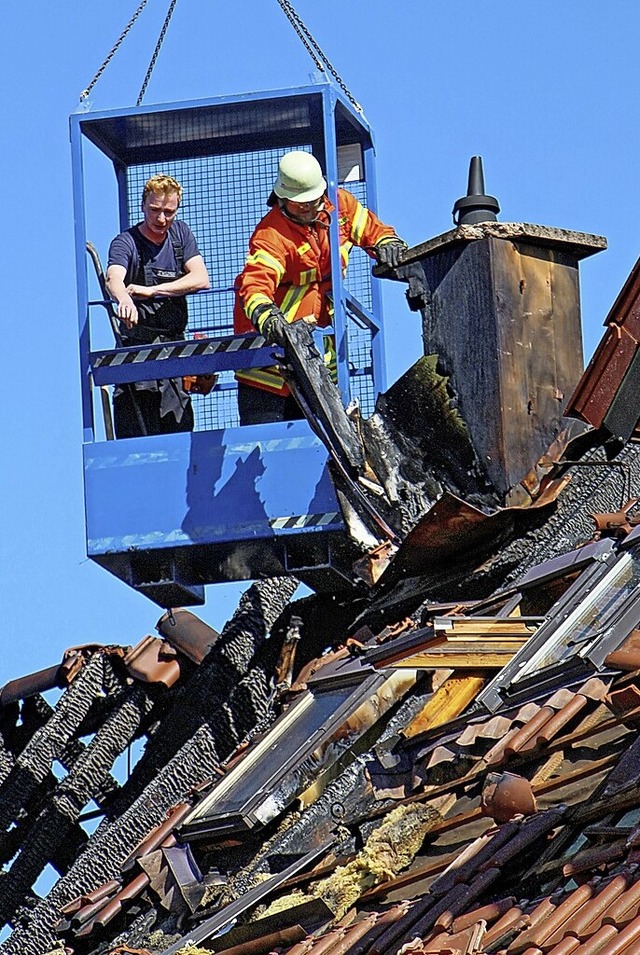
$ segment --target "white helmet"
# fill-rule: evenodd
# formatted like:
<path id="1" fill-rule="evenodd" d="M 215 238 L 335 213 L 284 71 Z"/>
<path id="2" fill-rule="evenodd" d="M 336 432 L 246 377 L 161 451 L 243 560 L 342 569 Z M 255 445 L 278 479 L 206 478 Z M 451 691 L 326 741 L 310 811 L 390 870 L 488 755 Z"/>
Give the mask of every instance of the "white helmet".
<path id="1" fill-rule="evenodd" d="M 308 152 L 300 151 L 291 151 L 280 158 L 278 175 L 273 190 L 279 198 L 291 200 L 297 202 L 310 202 L 320 198 L 327 188 L 327 184 L 323 176 L 321 168 L 315 157 Z"/>

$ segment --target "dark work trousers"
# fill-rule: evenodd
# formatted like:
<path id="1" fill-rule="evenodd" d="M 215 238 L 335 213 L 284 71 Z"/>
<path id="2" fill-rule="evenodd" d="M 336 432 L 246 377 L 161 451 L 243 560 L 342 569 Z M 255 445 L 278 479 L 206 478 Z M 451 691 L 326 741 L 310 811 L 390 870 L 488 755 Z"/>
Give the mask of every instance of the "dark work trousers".
<path id="1" fill-rule="evenodd" d="M 194 416 L 190 399 L 184 409 L 179 423 L 172 411 L 161 417 L 160 412 L 161 393 L 157 390 L 135 390 L 135 400 L 144 424 L 144 432 L 141 428 L 138 416 L 132 401 L 131 391 L 125 387 L 122 392 L 113 398 L 114 418 L 114 429 L 117 438 L 138 437 L 145 433 L 149 435 L 192 431 L 194 426 Z"/>
<path id="2" fill-rule="evenodd" d="M 295 420 L 305 417 L 292 395 L 283 397 L 238 381 L 238 408 L 241 425 L 257 424 Z"/>

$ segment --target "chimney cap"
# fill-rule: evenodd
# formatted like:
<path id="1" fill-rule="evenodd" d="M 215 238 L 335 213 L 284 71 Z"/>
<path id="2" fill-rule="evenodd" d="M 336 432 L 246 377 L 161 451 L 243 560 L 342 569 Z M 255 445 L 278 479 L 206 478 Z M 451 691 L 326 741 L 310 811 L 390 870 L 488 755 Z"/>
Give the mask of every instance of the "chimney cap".
<path id="1" fill-rule="evenodd" d="M 454 204 L 452 214 L 455 225 L 473 224 L 488 221 L 496 221 L 500 207 L 496 198 L 485 194 L 485 189 L 482 156 L 473 156 L 470 161 L 467 195 L 457 200 Z"/>

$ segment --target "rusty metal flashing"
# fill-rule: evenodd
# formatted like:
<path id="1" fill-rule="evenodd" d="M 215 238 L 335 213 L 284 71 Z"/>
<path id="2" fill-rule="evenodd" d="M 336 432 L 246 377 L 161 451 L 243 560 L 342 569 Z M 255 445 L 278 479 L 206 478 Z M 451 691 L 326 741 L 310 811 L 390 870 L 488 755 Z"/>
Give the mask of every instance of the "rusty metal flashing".
<path id="1" fill-rule="evenodd" d="M 508 535 L 512 534 L 518 520 L 526 520 L 527 513 L 551 506 L 571 478 L 567 473 L 557 480 L 548 483 L 544 494 L 527 506 L 507 507 L 488 513 L 446 491 L 405 537 L 388 567 L 381 576 L 375 588 L 376 593 L 385 591 L 402 579 L 419 576 L 438 577 L 454 562 L 466 564 L 486 551 L 493 552 Z"/>
<path id="2" fill-rule="evenodd" d="M 615 301 L 604 323 L 606 331 L 565 409 L 565 416 L 570 416 L 586 422 L 597 429 L 601 427 L 631 365 L 640 341 L 640 259 L 638 259 Z"/>

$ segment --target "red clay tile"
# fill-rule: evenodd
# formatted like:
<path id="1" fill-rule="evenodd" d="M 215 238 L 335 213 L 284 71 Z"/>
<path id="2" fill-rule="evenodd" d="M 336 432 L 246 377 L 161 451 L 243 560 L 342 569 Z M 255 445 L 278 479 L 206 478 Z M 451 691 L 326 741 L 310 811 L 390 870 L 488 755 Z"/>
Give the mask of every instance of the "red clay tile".
<path id="1" fill-rule="evenodd" d="M 297 925 L 281 929 L 263 936 L 258 939 L 252 939 L 224 949 L 224 955 L 268 955 L 273 955 L 277 952 L 289 950 L 290 946 L 304 935 L 304 929 Z M 109 951 L 109 955 L 116 955 L 120 950 Z M 124 948 L 123 952 L 132 952 L 132 950 Z M 153 955 L 149 951 L 146 955 Z"/>
<path id="2" fill-rule="evenodd" d="M 547 705 L 541 707 L 537 714 L 524 725 L 507 743 L 504 751 L 506 755 L 512 755 L 520 751 L 524 746 L 528 742 L 536 736 L 550 719 L 555 716 L 555 710 Z"/>
<path id="3" fill-rule="evenodd" d="M 511 740 L 515 738 L 519 732 L 519 728 L 514 727 L 504 735 L 502 739 L 497 742 L 482 758 L 481 762 L 491 767 L 499 766 L 506 760 L 507 756 L 505 751 Z"/>
<path id="4" fill-rule="evenodd" d="M 97 903 L 115 892 L 120 887 L 121 883 L 116 880 L 111 880 L 91 891 L 78 896 L 65 905 L 60 908 L 61 913 L 65 915 L 70 915 L 89 905 Z"/>
<path id="5" fill-rule="evenodd" d="M 165 613 L 156 624 L 157 631 L 174 647 L 198 665 L 202 662 L 211 648 L 218 641 L 219 633 L 191 612 L 182 608 L 176 608 Z"/>
<path id="6" fill-rule="evenodd" d="M 595 871 L 609 863 L 625 857 L 625 846 L 623 842 L 618 842 L 605 847 L 594 848 L 577 853 L 574 858 L 563 866 L 562 873 L 567 877 L 575 876 L 582 873 Z"/>
<path id="7" fill-rule="evenodd" d="M 151 636 L 146 636 L 124 656 L 124 664 L 130 676 L 144 683 L 161 683 L 167 687 L 173 686 L 180 677 L 181 670 L 175 649 L 167 641 Z"/>
<path id="8" fill-rule="evenodd" d="M 312 949 L 314 942 L 314 937 L 308 937 L 296 944 L 288 950 L 287 955 L 306 955 Z"/>
<path id="9" fill-rule="evenodd" d="M 412 931 L 416 934 L 422 936 L 431 931 L 432 927 L 449 928 L 457 915 L 462 913 L 469 904 L 473 902 L 498 880 L 501 874 L 499 869 L 491 868 L 477 875 L 469 885 L 459 884 L 442 899 L 437 902 L 413 927 Z"/>
<path id="10" fill-rule="evenodd" d="M 618 938 L 614 940 L 601 950 L 601 955 L 636 955 L 640 949 L 640 918 L 636 918 L 632 923 L 619 932 Z"/>
<path id="11" fill-rule="evenodd" d="M 468 881 L 483 863 L 490 861 L 498 850 L 512 839 L 519 830 L 519 825 L 515 823 L 507 823 L 499 827 L 492 827 L 485 833 L 476 839 L 462 851 L 435 882 L 432 887 L 432 893 L 437 896 L 449 891 L 457 884 L 462 881 Z"/>
<path id="12" fill-rule="evenodd" d="M 594 889 L 592 885 L 584 885 L 577 889 L 564 899 L 550 915 L 541 922 L 536 924 L 513 941 L 507 950 L 512 955 L 521 955 L 529 945 L 541 946 L 545 941 L 553 936 L 594 894 Z"/>
<path id="13" fill-rule="evenodd" d="M 572 936 L 567 936 L 560 942 L 547 952 L 547 955 L 572 955 L 580 944 L 580 941 L 576 938 Z"/>
<path id="14" fill-rule="evenodd" d="M 585 940 L 601 928 L 602 918 L 614 901 L 616 901 L 628 887 L 629 879 L 624 875 L 617 875 L 598 891 L 599 885 L 595 886 L 597 894 L 581 907 L 571 919 L 556 933 L 547 940 L 549 944 L 559 943 L 565 933 L 569 933 L 581 942 Z"/>
<path id="15" fill-rule="evenodd" d="M 637 911 L 640 906 L 640 880 L 638 880 L 612 904 L 603 917 L 603 924 L 619 925 L 630 918 L 634 918 Z"/>
<path id="16" fill-rule="evenodd" d="M 512 839 L 496 852 L 489 862 L 479 867 L 481 871 L 489 865 L 501 868 L 533 843 L 543 839 L 549 832 L 561 823 L 565 813 L 563 808 L 546 810 L 524 820 L 519 826 L 519 830 Z"/>
<path id="17" fill-rule="evenodd" d="M 587 704 L 588 700 L 583 694 L 575 694 L 570 702 L 560 709 L 544 726 L 537 735 L 536 739 L 537 745 L 548 745 L 560 732 Z"/>
<path id="18" fill-rule="evenodd" d="M 595 955 L 600 952 L 602 948 L 618 935 L 617 929 L 614 926 L 606 925 L 577 948 L 576 948 L 573 955 Z"/>
<path id="19" fill-rule="evenodd" d="M 471 925 L 482 920 L 489 924 L 496 922 L 500 919 L 507 913 L 513 911 L 515 900 L 512 896 L 474 909 L 467 913 L 457 917 L 452 924 L 451 929 L 453 933 L 462 931 Z"/>
<path id="20" fill-rule="evenodd" d="M 470 926 L 462 932 L 454 933 L 442 933 L 423 942 L 422 952 L 432 955 L 442 955 L 449 952 L 459 951 L 463 954 L 469 952 L 479 952 L 478 946 L 483 939 L 485 931 L 485 924 L 482 920 L 478 925 Z"/>
<path id="21" fill-rule="evenodd" d="M 352 952 L 354 945 L 364 938 L 369 936 L 370 931 L 375 925 L 376 917 L 373 915 L 363 919 L 359 919 L 349 926 L 344 926 L 340 927 L 341 934 L 335 939 L 332 948 L 326 952 L 326 955 L 343 955 L 347 952 Z"/>
<path id="22" fill-rule="evenodd" d="M 621 720 L 627 720 L 631 717 L 637 717 L 640 706 L 640 688 L 631 683 L 630 685 L 611 690 L 605 697 L 604 701 L 614 714 Z"/>
<path id="23" fill-rule="evenodd" d="M 385 922 L 385 930 L 366 948 L 361 948 L 363 942 L 353 951 L 352 955 L 360 954 L 365 952 L 369 955 L 382 955 L 392 949 L 393 946 L 398 944 L 405 935 L 412 920 L 413 912 L 418 906 L 409 906 L 403 917 L 393 921 L 388 927 Z"/>
<path id="24" fill-rule="evenodd" d="M 122 888 L 120 892 L 104 905 L 94 918 L 75 933 L 79 937 L 85 937 L 92 933 L 97 925 L 105 926 L 120 913 L 124 903 L 137 897 L 149 883 L 149 876 L 145 873 L 141 873 L 127 885 Z"/>
<path id="25" fill-rule="evenodd" d="M 544 920 L 550 917 L 564 898 L 564 893 L 557 892 L 552 895 L 546 897 L 536 904 L 530 912 L 526 913 L 531 926 L 537 925 Z"/>
<path id="26" fill-rule="evenodd" d="M 530 926 L 530 920 L 528 916 L 524 914 L 521 908 L 514 906 L 499 919 L 488 931 L 484 940 L 485 946 L 492 945 L 500 939 L 508 937 L 515 926 L 520 926 L 519 930 L 521 931 Z"/>

